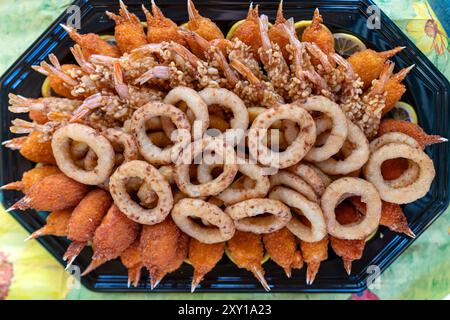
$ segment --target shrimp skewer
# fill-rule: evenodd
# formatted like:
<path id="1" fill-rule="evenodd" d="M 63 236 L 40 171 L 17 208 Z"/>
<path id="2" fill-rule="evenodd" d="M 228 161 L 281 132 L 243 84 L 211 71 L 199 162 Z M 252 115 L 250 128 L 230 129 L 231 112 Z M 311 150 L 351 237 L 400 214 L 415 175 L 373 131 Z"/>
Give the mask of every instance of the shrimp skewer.
<path id="1" fill-rule="evenodd" d="M 227 242 L 227 247 L 234 263 L 240 268 L 244 268 L 253 273 L 253 274 L 259 281 L 266 291 L 270 291 L 270 287 L 264 277 L 264 270 L 261 264 L 264 256 L 264 250 L 261 236 L 253 233 L 238 231 L 236 231 L 234 237 Z"/>
<path id="2" fill-rule="evenodd" d="M 75 208 L 69 221 L 67 238 L 72 241 L 63 257 L 63 260 L 68 261 L 67 266 L 68 267 L 72 264 L 75 259 L 87 244 L 87 243 L 93 239 L 95 231 L 101 223 L 103 218 L 106 214 L 112 203 L 112 200 L 108 192 L 101 189 L 95 189 L 87 194 Z"/>
<path id="3" fill-rule="evenodd" d="M 189 245 L 189 253 L 188 257 L 194 268 L 194 273 L 191 288 L 191 292 L 194 292 L 196 288 L 203 279 L 206 274 L 212 270 L 215 266 L 221 259 L 224 253 L 225 243 L 223 242 L 212 244 L 205 244 L 191 237 Z"/>
<path id="4" fill-rule="evenodd" d="M 114 205 L 112 205 L 100 225 L 95 231 L 93 242 L 94 253 L 90 264 L 82 274 L 83 276 L 89 273 L 101 265 L 108 261 L 118 257 L 135 241 L 139 234 L 140 230 L 140 225 L 129 219 Z"/>

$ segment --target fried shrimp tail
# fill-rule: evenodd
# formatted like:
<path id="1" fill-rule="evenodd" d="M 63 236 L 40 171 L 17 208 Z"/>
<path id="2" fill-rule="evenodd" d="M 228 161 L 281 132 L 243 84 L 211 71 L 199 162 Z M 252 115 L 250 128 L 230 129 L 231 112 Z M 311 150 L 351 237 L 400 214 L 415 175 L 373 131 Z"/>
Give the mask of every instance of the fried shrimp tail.
<path id="1" fill-rule="evenodd" d="M 223 39 L 224 35 L 215 23 L 208 18 L 202 17 L 199 13 L 197 9 L 196 9 L 192 0 L 188 0 L 187 3 L 189 17 L 189 21 L 185 27 L 190 30 L 195 32 L 205 39 L 209 41 L 216 39 Z"/>
<path id="2" fill-rule="evenodd" d="M 227 247 L 234 263 L 240 268 L 244 268 L 252 273 L 258 280 L 266 291 L 270 291 L 270 287 L 264 277 L 264 270 L 261 264 L 264 256 L 264 250 L 261 236 L 253 233 L 238 231 L 236 231 L 234 237 L 227 242 Z"/>
<path id="3" fill-rule="evenodd" d="M 52 175 L 57 174 L 62 172 L 55 166 L 41 166 L 37 167 L 25 172 L 22 176 L 22 180 L 10 183 L 1 187 L 1 189 L 6 190 L 17 190 L 21 191 L 25 194 L 28 194 L 33 186 L 40 181 L 46 177 Z"/>
<path id="4" fill-rule="evenodd" d="M 138 237 L 120 256 L 121 261 L 128 270 L 128 286 L 129 288 L 132 284 L 135 288 L 139 285 L 139 281 L 141 276 L 141 270 L 143 267 L 143 265 L 140 248 L 140 238 Z"/>
<path id="5" fill-rule="evenodd" d="M 325 54 L 329 55 L 335 53 L 334 44 L 334 38 L 331 32 L 326 28 L 322 24 L 323 20 L 320 14 L 318 9 L 316 8 L 314 12 L 312 20 L 312 24 L 305 29 L 302 35 L 302 42 L 311 42 L 316 44 Z"/>
<path id="6" fill-rule="evenodd" d="M 62 237 L 67 235 L 68 225 L 72 212 L 71 208 L 66 210 L 54 211 L 48 215 L 46 225 L 34 232 L 28 237 L 23 241 L 26 241 L 47 235 L 56 236 Z"/>
<path id="7" fill-rule="evenodd" d="M 112 205 L 99 227 L 95 230 L 95 234 L 93 240 L 93 246 L 94 252 L 91 263 L 82 274 L 83 276 L 89 273 L 101 265 L 108 261 L 118 257 L 135 241 L 139 234 L 140 229 L 140 225 L 129 219 L 114 205 Z"/>
<path id="8" fill-rule="evenodd" d="M 212 270 L 215 266 L 221 259 L 224 253 L 225 243 L 223 242 L 212 244 L 206 244 L 199 241 L 191 237 L 189 245 L 189 253 L 188 257 L 190 261 L 194 268 L 194 273 L 191 288 L 191 292 L 194 292 L 197 287 L 203 279 L 206 274 Z"/>
<path id="9" fill-rule="evenodd" d="M 387 82 L 385 88 L 386 95 L 385 100 L 385 106 L 383 110 L 383 115 L 384 115 L 394 108 L 395 104 L 400 100 L 402 96 L 406 91 L 406 86 L 402 82 L 403 80 L 414 67 L 416 65 L 412 65 L 411 67 L 405 68 L 401 70 L 397 73 L 391 76 Z"/>
<path id="10" fill-rule="evenodd" d="M 251 47 L 251 51 L 256 59 L 258 56 L 258 51 L 261 46 L 261 38 L 257 35 L 259 35 L 259 25 L 258 21 L 259 15 L 259 7 L 257 4 L 254 8 L 251 2 L 250 5 L 247 16 L 243 23 L 238 26 L 234 32 L 232 38 L 237 38 L 247 45 Z"/>
<path id="11" fill-rule="evenodd" d="M 328 245 L 329 241 L 328 237 L 326 237 L 320 241 L 314 242 L 308 242 L 301 240 L 300 243 L 301 250 L 304 261 L 307 265 L 306 285 L 311 285 L 314 281 L 320 267 L 321 261 L 328 259 Z"/>

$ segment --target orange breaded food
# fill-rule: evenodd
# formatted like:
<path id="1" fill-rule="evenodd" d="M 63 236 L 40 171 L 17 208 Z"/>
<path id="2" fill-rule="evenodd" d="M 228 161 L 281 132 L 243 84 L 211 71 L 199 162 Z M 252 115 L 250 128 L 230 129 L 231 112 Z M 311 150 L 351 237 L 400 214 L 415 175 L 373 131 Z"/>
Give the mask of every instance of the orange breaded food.
<path id="1" fill-rule="evenodd" d="M 31 161 L 38 163 L 42 163 L 56 165 L 56 161 L 53 155 L 51 144 L 51 140 L 43 141 L 42 138 L 42 133 L 36 132 L 31 132 L 27 137 L 22 143 L 20 147 L 20 154 L 24 157 Z"/>
<path id="2" fill-rule="evenodd" d="M 224 251 L 225 243 L 205 244 L 191 237 L 189 244 L 189 252 L 188 256 L 189 260 L 194 268 L 194 273 L 191 288 L 192 293 L 198 285 L 203 279 L 206 274 L 212 270 L 215 266 L 222 258 Z"/>
<path id="3" fill-rule="evenodd" d="M 120 1 L 120 8 L 119 15 L 106 11 L 107 16 L 116 22 L 115 31 L 115 37 L 117 44 L 119 48 L 122 53 L 128 53 L 137 48 L 143 45 L 147 44 L 147 38 L 145 33 L 144 28 L 139 19 L 135 14 L 129 12 L 123 1 Z"/>
<path id="4" fill-rule="evenodd" d="M 370 49 L 366 49 L 355 53 L 347 59 L 351 65 L 353 69 L 359 76 L 363 82 L 363 90 L 368 89 L 371 85 L 373 80 L 378 79 L 384 68 L 386 60 L 401 51 L 404 47 L 396 47 L 394 49 L 382 52 L 378 52 Z"/>
<path id="5" fill-rule="evenodd" d="M 235 235 L 227 243 L 227 247 L 230 255 L 235 263 L 239 268 L 243 268 L 253 273 L 253 274 L 260 282 L 266 291 L 270 291 L 270 287 L 264 277 L 265 272 L 261 264 L 264 256 L 264 249 L 261 235 L 248 232 L 244 232 L 236 230 Z"/>
<path id="6" fill-rule="evenodd" d="M 306 283 L 309 285 L 313 283 L 316 276 L 320 267 L 321 262 L 328 259 L 328 245 L 329 241 L 328 237 L 321 240 L 316 242 L 312 242 L 300 241 L 301 252 L 303 257 L 304 262 L 307 264 Z"/>
<path id="7" fill-rule="evenodd" d="M 378 136 L 382 135 L 389 132 L 400 132 L 410 136 L 416 140 L 420 144 L 422 148 L 434 144 L 448 141 L 447 139 L 442 137 L 438 135 L 430 135 L 425 132 L 419 125 L 406 121 L 399 120 L 393 119 L 385 119 L 381 121 L 378 132 Z"/>
<path id="8" fill-rule="evenodd" d="M 81 34 L 76 31 L 76 29 L 68 26 L 62 25 L 62 26 L 68 33 L 72 40 L 76 42 L 82 49 L 84 57 L 87 59 L 92 55 L 96 54 L 99 55 L 103 55 L 118 58 L 122 55 L 118 47 L 111 44 L 104 40 L 98 35 L 93 33 L 85 34 Z"/>
<path id="9" fill-rule="evenodd" d="M 303 266 L 303 259 L 297 245 L 296 239 L 294 235 L 285 227 L 275 232 L 263 235 L 263 242 L 266 250 L 270 256 L 273 261 L 283 268 L 286 274 L 290 279 L 291 273 L 292 268 L 301 269 Z"/>
<path id="10" fill-rule="evenodd" d="M 55 211 L 50 213 L 47 218 L 46 225 L 34 232 L 27 238 L 25 240 L 35 239 L 36 238 L 47 235 L 63 237 L 67 235 L 67 231 L 70 218 L 72 213 L 72 209 L 67 209 L 65 210 Z"/>
<path id="11" fill-rule="evenodd" d="M 275 43 L 279 46 L 283 54 L 284 60 L 289 61 L 290 54 L 286 47 L 290 43 L 289 38 L 284 29 L 284 25 L 287 20 L 285 18 L 283 12 L 283 1 L 280 2 L 278 9 L 275 23 L 268 31 L 268 35 L 270 40 Z"/>
<path id="12" fill-rule="evenodd" d="M 252 3 L 250 5 L 247 16 L 244 22 L 239 25 L 233 33 L 232 38 L 237 38 L 249 46 L 250 46 L 255 59 L 259 59 L 258 49 L 262 46 L 262 43 L 259 31 L 259 24 L 258 20 L 259 16 L 258 4 L 254 9 Z"/>
<path id="13" fill-rule="evenodd" d="M 307 27 L 304 31 L 302 35 L 302 42 L 312 42 L 316 44 L 323 52 L 329 55 L 335 52 L 335 47 L 333 34 L 326 28 L 322 24 L 323 20 L 320 14 L 318 9 L 315 9 L 313 16 L 311 25 Z"/>
<path id="14" fill-rule="evenodd" d="M 189 22 L 184 26 L 188 29 L 195 32 L 208 41 L 216 39 L 223 39 L 224 37 L 223 33 L 215 23 L 208 18 L 201 16 L 193 4 L 192 0 L 188 0 L 188 6 Z"/>
<path id="15" fill-rule="evenodd" d="M 407 68 L 402 69 L 397 73 L 390 77 L 385 86 L 386 97 L 385 98 L 385 106 L 383 110 L 383 115 L 384 115 L 394 108 L 395 105 L 401 98 L 406 91 L 406 87 L 402 82 L 403 80 L 412 69 L 414 65 Z"/>
<path id="16" fill-rule="evenodd" d="M 20 181 L 13 182 L 6 185 L 1 188 L 7 190 L 21 190 L 24 194 L 28 194 L 33 186 L 40 181 L 46 177 L 52 175 L 56 174 L 61 173 L 58 167 L 54 166 L 39 166 L 41 167 L 36 167 L 28 171 L 24 172 Z"/>
<path id="17" fill-rule="evenodd" d="M 136 287 L 138 286 L 141 274 L 141 270 L 143 267 L 143 263 L 140 250 L 140 236 L 121 254 L 120 258 L 122 263 L 128 270 L 128 288 L 132 283 Z"/>
<path id="18" fill-rule="evenodd" d="M 77 99 L 71 94 L 72 88 L 67 83 L 63 81 L 63 79 L 53 72 L 49 72 L 48 76 L 51 89 L 58 95 L 66 98 L 73 99 Z M 65 64 L 61 66 L 61 71 L 66 74 L 70 77 L 71 74 L 78 74 L 76 73 L 82 74 L 84 73 L 78 65 L 72 64 Z M 37 121 L 39 123 L 44 123 L 48 121 L 48 118 L 45 122 L 43 117 L 41 120 L 42 122 L 38 121 L 32 117 L 32 113 L 38 113 L 39 110 L 31 110 L 30 113 L 30 118 Z"/>
<path id="19" fill-rule="evenodd" d="M 394 159 L 389 159 L 382 163 L 381 167 L 381 171 L 382 175 L 385 180 L 393 180 L 398 178 L 407 170 L 409 166 L 409 162 L 407 159 L 403 158 L 398 158 Z"/>
<path id="20" fill-rule="evenodd" d="M 82 184 L 68 177 L 62 173 L 47 176 L 33 186 L 28 194 L 12 206 L 10 209 L 26 210 L 32 208 L 41 211 L 55 211 L 62 210 L 74 207 L 81 201 L 90 189 L 90 186 Z"/>
<path id="21" fill-rule="evenodd" d="M 145 14 L 147 21 L 147 39 L 148 43 L 160 43 L 164 41 L 173 41 L 180 44 L 184 46 L 186 45 L 186 41 L 182 35 L 178 33 L 178 28 L 177 24 L 170 19 L 166 18 L 160 9 L 156 5 L 154 1 L 151 1 L 152 7 L 152 14 L 143 5 L 143 10 Z"/>
<path id="22" fill-rule="evenodd" d="M 106 262 L 119 257 L 137 238 L 141 228 L 139 224 L 129 219 L 113 204 L 108 211 L 102 222 L 95 232 L 92 245 L 94 252 L 91 263 L 82 274 L 82 277 Z"/>
<path id="23" fill-rule="evenodd" d="M 140 242 L 140 247 L 143 264 L 149 271 L 151 279 L 151 289 L 155 288 L 164 277 L 165 275 L 178 269 L 186 258 L 188 253 L 188 245 L 189 237 L 179 229 L 169 216 L 161 223 L 153 225 L 145 225 L 142 230 Z"/>

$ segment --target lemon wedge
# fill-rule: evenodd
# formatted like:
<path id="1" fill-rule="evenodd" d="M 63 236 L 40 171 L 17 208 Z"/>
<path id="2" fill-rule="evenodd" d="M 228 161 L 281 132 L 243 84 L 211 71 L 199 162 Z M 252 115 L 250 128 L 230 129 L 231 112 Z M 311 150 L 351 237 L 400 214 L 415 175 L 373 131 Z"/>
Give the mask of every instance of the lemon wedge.
<path id="1" fill-rule="evenodd" d="M 41 87 L 41 93 L 42 97 L 49 97 L 53 94 L 51 93 L 50 80 L 47 76 L 43 83 Z"/>
<path id="2" fill-rule="evenodd" d="M 416 124 L 418 123 L 418 119 L 417 114 L 413 106 L 405 102 L 400 101 L 396 103 L 394 107 L 389 113 L 393 118 L 399 120 L 408 121 Z"/>
<path id="3" fill-rule="evenodd" d="M 344 57 L 348 57 L 355 53 L 367 49 L 366 45 L 357 37 L 351 34 L 345 33 L 334 33 L 333 36 L 335 40 L 335 49 L 337 53 Z"/>

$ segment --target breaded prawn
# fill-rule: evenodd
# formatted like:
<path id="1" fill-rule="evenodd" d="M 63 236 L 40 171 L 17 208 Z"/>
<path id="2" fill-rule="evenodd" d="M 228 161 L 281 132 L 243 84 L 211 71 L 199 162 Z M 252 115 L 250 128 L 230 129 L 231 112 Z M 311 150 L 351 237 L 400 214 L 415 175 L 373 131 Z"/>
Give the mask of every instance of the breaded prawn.
<path id="1" fill-rule="evenodd" d="M 141 269 L 144 267 L 141 255 L 140 246 L 140 237 L 138 236 L 136 240 L 121 254 L 120 258 L 123 265 L 127 268 L 128 272 L 128 288 L 131 284 L 137 287 L 141 276 Z"/>
<path id="2" fill-rule="evenodd" d="M 28 194 L 33 186 L 40 181 L 46 177 L 56 174 L 61 173 L 58 167 L 54 166 L 39 166 L 27 171 L 23 173 L 22 178 L 20 181 L 13 182 L 8 184 L 1 187 L 1 189 L 6 190 L 21 190 L 24 194 Z"/>
<path id="3" fill-rule="evenodd" d="M 302 35 L 302 42 L 312 42 L 316 44 L 325 54 L 329 55 L 335 52 L 335 46 L 333 34 L 326 28 L 322 24 L 323 20 L 320 14 L 318 9 L 316 8 L 314 12 L 312 20 L 312 24 L 305 29 Z"/>
<path id="4" fill-rule="evenodd" d="M 314 281 L 320 267 L 321 262 L 328 259 L 328 245 L 329 241 L 328 237 L 326 237 L 319 241 L 310 243 L 305 241 L 300 240 L 300 247 L 304 262 L 307 264 L 306 283 L 307 285 L 311 285 Z"/>
<path id="5" fill-rule="evenodd" d="M 71 209 L 67 209 L 65 210 L 55 211 L 50 213 L 47 218 L 46 225 L 32 233 L 30 236 L 25 239 L 25 241 L 48 235 L 62 237 L 67 236 L 67 231 L 69 223 L 70 218 L 73 210 Z"/>

